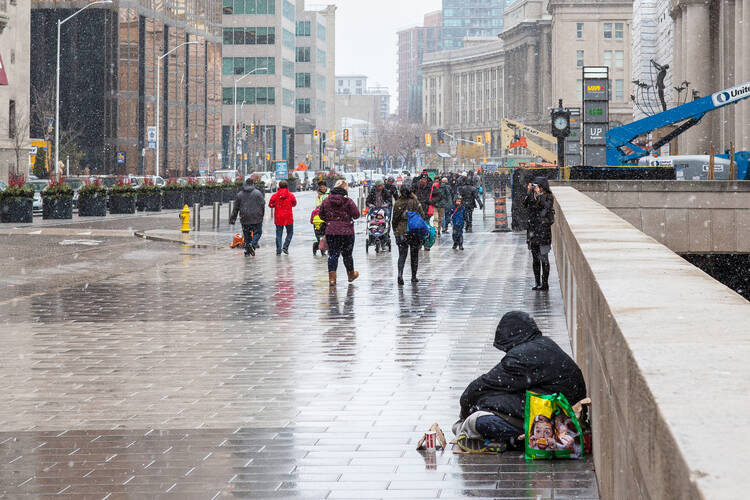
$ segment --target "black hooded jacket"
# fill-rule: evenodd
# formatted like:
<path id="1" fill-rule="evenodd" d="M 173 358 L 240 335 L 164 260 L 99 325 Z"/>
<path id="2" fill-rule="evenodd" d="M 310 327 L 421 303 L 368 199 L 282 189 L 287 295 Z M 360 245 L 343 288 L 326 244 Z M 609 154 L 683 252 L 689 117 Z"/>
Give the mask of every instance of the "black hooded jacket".
<path id="1" fill-rule="evenodd" d="M 574 361 L 552 340 L 542 335 L 535 322 L 529 315 L 521 311 L 513 311 L 504 315 L 497 327 L 493 346 L 506 353 L 500 362 L 492 369 L 469 384 L 460 398 L 461 410 L 461 418 L 464 419 L 477 410 L 489 411 L 501 416 L 508 416 L 520 419 L 524 418 L 525 396 L 526 390 L 545 394 L 562 393 L 572 405 L 586 397 L 586 388 L 582 373 Z"/>
<path id="2" fill-rule="evenodd" d="M 541 245 L 551 245 L 552 239 L 551 227 L 554 222 L 554 197 L 550 191 L 548 179 L 544 177 L 536 177 L 533 182 L 543 188 L 542 194 L 538 195 L 532 191 L 527 194 L 522 203 L 529 211 L 529 219 L 527 231 L 527 241 L 532 244 Z"/>
<path id="3" fill-rule="evenodd" d="M 263 222 L 265 210 L 265 198 L 262 192 L 249 183 L 245 183 L 242 189 L 237 195 L 233 211 L 230 217 L 230 224 L 234 224 L 239 214 L 242 225 L 250 225 L 259 224 Z"/>

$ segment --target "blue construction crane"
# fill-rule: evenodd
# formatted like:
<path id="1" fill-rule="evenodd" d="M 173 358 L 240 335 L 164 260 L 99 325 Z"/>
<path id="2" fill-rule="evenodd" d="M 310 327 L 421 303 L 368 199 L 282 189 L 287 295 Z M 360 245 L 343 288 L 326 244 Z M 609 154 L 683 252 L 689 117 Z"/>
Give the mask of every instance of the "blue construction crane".
<path id="1" fill-rule="evenodd" d="M 606 134 L 607 149 L 606 158 L 608 166 L 617 166 L 632 163 L 643 157 L 651 154 L 699 122 L 706 113 L 750 97 L 750 81 L 687 103 L 610 130 Z M 636 138 L 640 136 L 666 126 L 685 121 L 677 128 L 653 144 L 650 149 L 646 149 L 633 143 Z"/>

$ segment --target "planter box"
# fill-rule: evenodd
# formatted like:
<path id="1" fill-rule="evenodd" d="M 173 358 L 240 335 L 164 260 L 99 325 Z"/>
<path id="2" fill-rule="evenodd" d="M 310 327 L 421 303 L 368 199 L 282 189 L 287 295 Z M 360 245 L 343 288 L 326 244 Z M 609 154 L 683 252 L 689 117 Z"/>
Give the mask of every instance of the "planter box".
<path id="1" fill-rule="evenodd" d="M 72 219 L 73 209 L 73 202 L 72 198 L 49 198 L 43 197 L 43 219 Z"/>
<path id="2" fill-rule="evenodd" d="M 0 201 L 0 222 L 7 223 L 33 223 L 33 199 L 15 199 L 13 200 L 6 200 Z"/>
<path id="3" fill-rule="evenodd" d="M 187 204 L 190 208 L 197 203 L 203 205 L 204 203 L 203 195 L 203 191 L 197 190 L 191 190 L 189 189 L 184 192 L 184 204 Z"/>
<path id="4" fill-rule="evenodd" d="M 106 206 L 107 196 L 99 196 L 97 197 L 79 198 L 78 203 L 78 212 L 79 216 L 106 216 L 107 212 Z"/>
<path id="5" fill-rule="evenodd" d="M 292 180 L 288 180 L 288 187 L 289 191 L 293 193 L 298 191 L 298 181 L 299 180 L 296 179 Z"/>
<path id="6" fill-rule="evenodd" d="M 162 207 L 165 209 L 182 209 L 184 205 L 185 199 L 183 190 L 169 190 L 167 191 L 163 191 L 162 196 Z"/>
<path id="7" fill-rule="evenodd" d="M 134 214 L 136 211 L 136 197 L 110 196 L 110 214 Z"/>
<path id="8" fill-rule="evenodd" d="M 223 203 L 227 203 L 235 200 L 238 193 L 238 190 L 235 188 L 228 188 L 222 190 L 222 201 Z"/>
<path id="9" fill-rule="evenodd" d="M 157 212 L 161 211 L 161 193 L 156 192 L 158 193 L 140 194 L 137 197 L 137 209 L 140 211 L 153 212 Z"/>
<path id="10" fill-rule="evenodd" d="M 204 194 L 203 205 L 209 206 L 216 202 L 222 203 L 222 194 L 223 190 L 219 189 L 207 189 Z"/>

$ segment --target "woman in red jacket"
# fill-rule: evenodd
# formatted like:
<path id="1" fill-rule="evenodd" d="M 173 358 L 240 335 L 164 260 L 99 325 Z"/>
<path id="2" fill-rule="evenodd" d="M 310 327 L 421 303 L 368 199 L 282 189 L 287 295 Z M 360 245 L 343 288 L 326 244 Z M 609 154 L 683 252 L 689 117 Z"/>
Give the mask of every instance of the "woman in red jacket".
<path id="1" fill-rule="evenodd" d="M 276 228 L 276 251 L 277 255 L 281 255 L 282 251 L 288 255 L 288 248 L 291 242 L 293 234 L 293 208 L 297 203 L 295 196 L 288 191 L 288 184 L 286 180 L 280 180 L 278 187 L 278 191 L 270 198 L 269 207 L 274 209 L 274 216 Z M 285 227 L 287 232 L 286 237 L 282 247 L 282 238 Z"/>

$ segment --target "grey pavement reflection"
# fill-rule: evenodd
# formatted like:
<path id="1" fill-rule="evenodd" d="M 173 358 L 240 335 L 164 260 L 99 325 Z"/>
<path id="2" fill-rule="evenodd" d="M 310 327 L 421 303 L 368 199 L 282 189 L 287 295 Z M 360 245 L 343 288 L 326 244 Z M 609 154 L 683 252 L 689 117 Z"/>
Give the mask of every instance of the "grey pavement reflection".
<path id="1" fill-rule="evenodd" d="M 542 329 L 569 350 L 560 293 L 553 265 L 552 290 L 547 296 L 530 291 L 533 280 L 523 235 L 489 233 L 493 222 L 489 218 L 466 237 L 465 252 L 453 252 L 448 236 L 420 258 L 420 284 L 396 287 L 395 254 L 365 255 L 363 238 L 359 237 L 354 260 L 362 276 L 351 287 L 342 282 L 331 292 L 324 258 L 312 256 L 311 193 L 302 193 L 295 215 L 297 222 L 291 256 L 275 256 L 271 224 L 267 224 L 257 258 L 251 259 L 234 250 L 184 252 L 176 245 L 172 257 L 100 280 L 0 303 L 0 323 L 5 351 L 0 367 L 0 494 L 12 498 L 224 498 L 598 498 L 591 461 L 525 463 L 519 452 L 493 456 L 418 453 L 414 448 L 423 431 L 437 421 L 448 434 L 458 414 L 458 397 L 469 380 L 495 364 L 502 355 L 490 346 L 496 324 L 505 311 L 521 308 L 534 315 Z"/>

